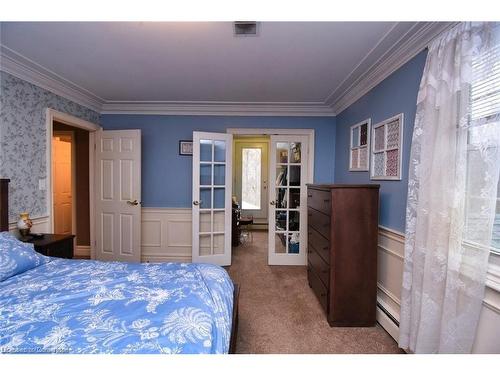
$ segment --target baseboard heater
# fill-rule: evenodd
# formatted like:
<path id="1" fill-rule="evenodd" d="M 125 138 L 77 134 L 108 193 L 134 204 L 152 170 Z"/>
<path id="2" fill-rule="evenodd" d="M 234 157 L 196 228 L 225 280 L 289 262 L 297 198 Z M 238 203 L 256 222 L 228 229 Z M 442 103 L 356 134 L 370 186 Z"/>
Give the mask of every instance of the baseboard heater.
<path id="1" fill-rule="evenodd" d="M 378 301 L 377 303 L 377 307 L 384 312 L 391 321 L 398 327 L 399 327 L 399 322 L 393 315 L 389 313 L 387 309 L 385 309 Z"/>

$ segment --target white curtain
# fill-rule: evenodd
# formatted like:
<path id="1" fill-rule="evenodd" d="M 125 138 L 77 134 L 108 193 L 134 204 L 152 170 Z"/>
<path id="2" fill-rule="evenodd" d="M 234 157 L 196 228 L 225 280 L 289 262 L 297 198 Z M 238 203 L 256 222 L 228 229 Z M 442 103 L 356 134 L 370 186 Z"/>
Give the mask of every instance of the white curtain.
<path id="1" fill-rule="evenodd" d="M 401 306 L 399 346 L 415 353 L 470 353 L 474 342 L 484 291 L 495 211 L 500 164 L 500 126 L 498 112 L 482 112 L 474 108 L 474 87 L 481 88 L 500 67 L 498 60 L 490 58 L 478 63 L 487 53 L 498 49 L 498 23 L 460 23 L 430 44 L 417 101 L 417 108 L 410 159 L 405 252 Z"/>

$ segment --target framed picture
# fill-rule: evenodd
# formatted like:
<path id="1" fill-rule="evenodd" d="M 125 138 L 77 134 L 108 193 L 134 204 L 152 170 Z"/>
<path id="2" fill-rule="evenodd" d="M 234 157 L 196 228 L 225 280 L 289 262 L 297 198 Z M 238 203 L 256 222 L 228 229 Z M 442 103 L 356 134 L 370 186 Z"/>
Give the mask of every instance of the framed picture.
<path id="1" fill-rule="evenodd" d="M 179 155 L 185 155 L 183 156 L 192 155 L 193 153 L 193 142 L 190 140 L 180 140 L 179 143 Z"/>
<path id="2" fill-rule="evenodd" d="M 369 118 L 350 127 L 350 144 L 349 171 L 369 171 L 370 134 L 371 119 Z"/>
<path id="3" fill-rule="evenodd" d="M 373 126 L 372 131 L 372 138 L 370 178 L 373 180 L 401 180 L 402 152 L 402 144 L 403 130 L 404 114 L 400 113 Z"/>

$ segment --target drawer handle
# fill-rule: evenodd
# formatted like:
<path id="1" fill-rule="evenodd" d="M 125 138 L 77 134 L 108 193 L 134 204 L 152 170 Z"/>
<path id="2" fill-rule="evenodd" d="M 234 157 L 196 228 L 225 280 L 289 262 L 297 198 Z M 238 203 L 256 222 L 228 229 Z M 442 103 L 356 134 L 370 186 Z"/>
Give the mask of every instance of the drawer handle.
<path id="1" fill-rule="evenodd" d="M 324 201 L 325 203 L 330 202 L 330 199 L 324 199 Z"/>
<path id="2" fill-rule="evenodd" d="M 326 228 L 330 227 L 329 226 L 329 223 L 325 223 L 323 226 Z"/>
<path id="3" fill-rule="evenodd" d="M 330 247 L 326 246 L 322 249 L 325 251 L 329 250 L 329 248 Z"/>
<path id="4" fill-rule="evenodd" d="M 308 231 L 308 234 L 309 236 L 313 234 L 312 233 L 311 231 Z"/>
<path id="5" fill-rule="evenodd" d="M 320 293 L 321 297 L 325 297 L 326 295 L 326 293 L 321 293 L 321 295 Z"/>
<path id="6" fill-rule="evenodd" d="M 311 254 L 313 252 L 310 250 L 308 250 L 308 254 Z"/>
<path id="7" fill-rule="evenodd" d="M 306 195 L 310 198 L 312 197 L 312 194 L 310 194 Z"/>
<path id="8" fill-rule="evenodd" d="M 308 213 L 308 217 L 312 217 L 312 213 Z"/>
<path id="9" fill-rule="evenodd" d="M 329 272 L 329 270 L 322 270 L 322 273 L 328 274 Z"/>

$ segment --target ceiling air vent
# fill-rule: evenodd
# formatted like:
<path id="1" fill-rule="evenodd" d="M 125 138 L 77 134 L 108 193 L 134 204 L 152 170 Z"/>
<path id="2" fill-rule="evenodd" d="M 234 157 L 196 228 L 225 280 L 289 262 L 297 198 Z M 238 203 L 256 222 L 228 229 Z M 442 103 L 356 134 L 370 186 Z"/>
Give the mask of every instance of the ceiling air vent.
<path id="1" fill-rule="evenodd" d="M 256 36 L 257 34 L 257 22 L 253 21 L 238 21 L 234 22 L 234 34 L 237 36 Z"/>

